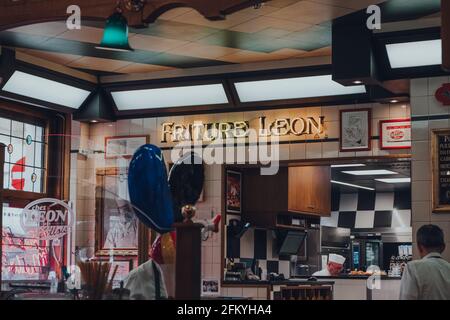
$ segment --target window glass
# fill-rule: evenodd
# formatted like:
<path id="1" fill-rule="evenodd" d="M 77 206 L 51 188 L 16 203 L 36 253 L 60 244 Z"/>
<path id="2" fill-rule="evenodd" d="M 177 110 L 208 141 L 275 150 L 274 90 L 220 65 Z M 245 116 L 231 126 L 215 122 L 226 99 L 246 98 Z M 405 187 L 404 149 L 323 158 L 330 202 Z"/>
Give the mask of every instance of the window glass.
<path id="1" fill-rule="evenodd" d="M 22 212 L 22 208 L 13 208 L 5 204 L 3 208 L 2 247 L 2 253 L 3 257 L 2 264 L 2 281 L 15 280 L 46 280 L 51 264 L 50 242 L 41 240 L 35 237 L 35 235 L 25 231 L 21 226 L 20 219 Z"/>
<path id="2" fill-rule="evenodd" d="M 46 170 L 44 159 L 45 141 L 44 137 L 45 131 L 42 126 L 26 123 L 0 117 L 0 142 L 6 145 L 5 155 L 4 180 L 4 189 L 42 193 L 44 191 L 43 184 L 42 173 Z"/>

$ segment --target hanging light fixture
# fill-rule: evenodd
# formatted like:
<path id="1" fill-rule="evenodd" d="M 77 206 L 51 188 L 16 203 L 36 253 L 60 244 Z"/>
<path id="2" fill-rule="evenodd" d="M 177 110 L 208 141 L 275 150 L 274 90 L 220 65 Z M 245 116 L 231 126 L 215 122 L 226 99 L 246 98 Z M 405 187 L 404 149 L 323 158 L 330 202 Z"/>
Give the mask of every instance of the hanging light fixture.
<path id="1" fill-rule="evenodd" d="M 117 51 L 133 51 L 129 44 L 128 37 L 128 22 L 123 13 L 122 8 L 118 5 L 115 12 L 106 20 L 106 24 L 104 30 L 103 38 L 100 45 L 95 48 L 99 49 Z"/>

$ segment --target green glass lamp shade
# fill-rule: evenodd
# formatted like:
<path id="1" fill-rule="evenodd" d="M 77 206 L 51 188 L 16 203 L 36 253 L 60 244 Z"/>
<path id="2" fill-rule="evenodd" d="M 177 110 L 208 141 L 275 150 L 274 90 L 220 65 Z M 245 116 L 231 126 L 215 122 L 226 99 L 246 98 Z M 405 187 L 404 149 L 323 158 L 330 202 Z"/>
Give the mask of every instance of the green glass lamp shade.
<path id="1" fill-rule="evenodd" d="M 129 44 L 128 39 L 128 23 L 126 18 L 119 12 L 116 12 L 107 19 L 106 24 L 104 31 L 103 38 L 100 45 L 96 48 L 101 49 L 119 51 L 133 51 Z"/>

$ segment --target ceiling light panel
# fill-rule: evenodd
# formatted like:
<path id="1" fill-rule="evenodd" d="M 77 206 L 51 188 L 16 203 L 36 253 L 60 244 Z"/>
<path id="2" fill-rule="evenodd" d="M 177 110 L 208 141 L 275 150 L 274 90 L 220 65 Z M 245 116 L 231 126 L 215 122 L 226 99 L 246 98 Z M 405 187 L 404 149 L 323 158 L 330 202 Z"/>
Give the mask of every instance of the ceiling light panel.
<path id="1" fill-rule="evenodd" d="M 345 186 L 357 188 L 371 191 L 375 191 L 375 189 L 373 188 L 366 187 L 349 183 L 339 181 L 331 180 L 332 183 Z"/>
<path id="2" fill-rule="evenodd" d="M 364 167 L 367 165 L 363 164 L 341 164 L 337 165 L 331 165 L 331 168 L 339 168 L 356 167 Z"/>
<path id="3" fill-rule="evenodd" d="M 263 80 L 243 82 L 238 82 L 234 83 L 236 89 L 239 96 L 240 101 L 244 103 L 247 102 L 268 101 L 290 99 L 296 99 L 316 97 L 333 96 L 356 94 L 362 94 L 366 93 L 366 89 L 364 85 L 358 86 L 351 86 L 347 87 L 333 81 L 331 75 L 291 78 L 271 80 Z"/>
<path id="4" fill-rule="evenodd" d="M 364 175 L 396 175 L 399 173 L 387 170 L 356 170 L 354 171 L 341 171 L 346 174 L 361 176 Z"/>
<path id="5" fill-rule="evenodd" d="M 111 92 L 112 96 L 117 107 L 121 111 L 172 107 L 193 106 L 206 105 L 227 104 L 229 102 L 222 84 L 211 84 L 207 85 L 187 86 L 178 87 L 162 88 Z"/>
<path id="6" fill-rule="evenodd" d="M 375 180 L 380 182 L 393 184 L 402 183 L 409 183 L 411 182 L 411 178 L 387 178 L 385 179 L 375 179 Z"/>
<path id="7" fill-rule="evenodd" d="M 386 48 L 391 67 L 394 69 L 399 68 L 416 67 L 438 65 L 442 65 L 442 43 L 440 39 L 432 40 L 412 42 L 388 44 L 387 43 Z"/>
<path id="8" fill-rule="evenodd" d="M 58 82 L 30 74 L 19 71 L 15 71 L 3 88 L 3 91 L 9 92 L 15 94 L 64 106 L 74 109 L 78 109 L 90 94 L 90 91 L 85 90 Z"/>

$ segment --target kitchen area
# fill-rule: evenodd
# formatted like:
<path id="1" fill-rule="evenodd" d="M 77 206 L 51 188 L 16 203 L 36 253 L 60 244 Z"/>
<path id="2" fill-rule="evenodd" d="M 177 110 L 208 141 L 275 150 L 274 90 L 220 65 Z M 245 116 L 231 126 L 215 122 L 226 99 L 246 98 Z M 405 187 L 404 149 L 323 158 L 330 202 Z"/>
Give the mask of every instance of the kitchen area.
<path id="1" fill-rule="evenodd" d="M 224 296 L 237 296 L 252 299 L 294 300 L 398 300 L 401 276 L 406 263 L 412 259 L 411 194 L 411 164 L 408 156 L 392 156 L 345 160 L 346 159 L 281 162 L 278 174 L 270 176 L 260 174 L 260 168 L 249 165 L 224 167 L 226 194 L 224 208 L 227 213 L 224 225 L 223 269 L 222 290 Z M 339 273 L 323 275 L 331 256 L 340 255 L 346 259 Z M 230 212 L 228 205 L 230 187 L 240 190 L 241 212 Z"/>

